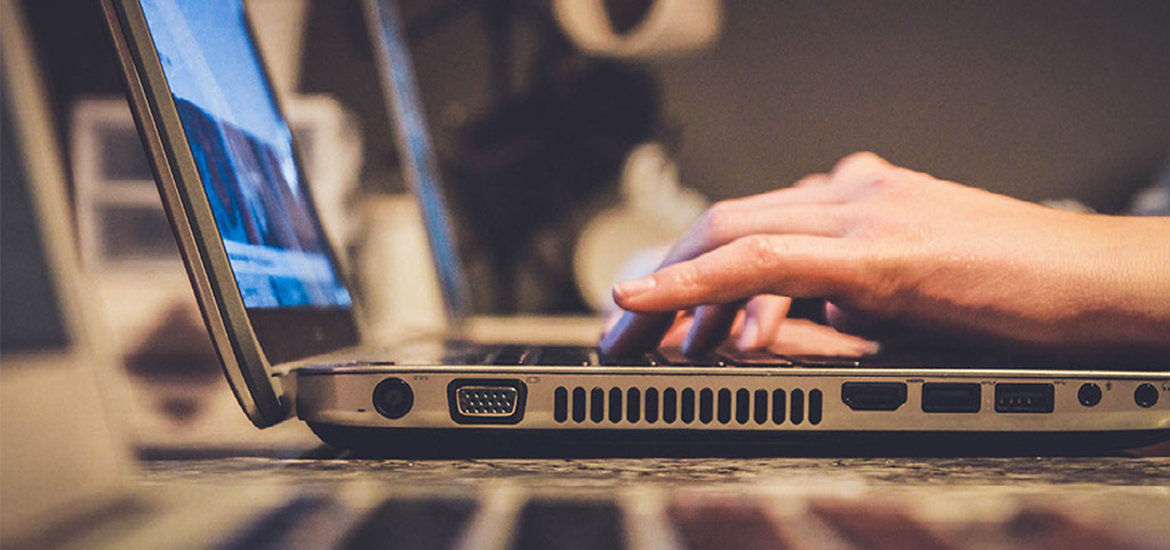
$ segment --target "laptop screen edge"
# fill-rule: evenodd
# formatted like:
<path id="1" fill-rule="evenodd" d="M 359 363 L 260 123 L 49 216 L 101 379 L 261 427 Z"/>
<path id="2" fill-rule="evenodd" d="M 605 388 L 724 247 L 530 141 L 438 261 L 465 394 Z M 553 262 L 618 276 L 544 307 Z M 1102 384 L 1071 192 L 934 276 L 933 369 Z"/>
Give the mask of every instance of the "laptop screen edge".
<path id="1" fill-rule="evenodd" d="M 309 308 L 246 308 L 233 272 L 189 144 L 139 0 L 101 0 L 123 75 L 127 94 L 144 145 L 152 165 L 166 212 L 174 231 L 203 317 L 230 385 L 246 415 L 258 428 L 275 425 L 292 415 L 291 395 L 286 395 L 274 366 L 307 356 L 321 354 L 358 343 L 360 337 L 351 307 Z M 280 107 L 266 71 L 262 77 L 279 112 Z M 294 148 L 293 161 L 303 182 L 304 171 Z M 327 241 L 323 244 L 335 269 L 338 264 Z M 250 40 L 255 44 L 251 26 L 246 25 Z"/>

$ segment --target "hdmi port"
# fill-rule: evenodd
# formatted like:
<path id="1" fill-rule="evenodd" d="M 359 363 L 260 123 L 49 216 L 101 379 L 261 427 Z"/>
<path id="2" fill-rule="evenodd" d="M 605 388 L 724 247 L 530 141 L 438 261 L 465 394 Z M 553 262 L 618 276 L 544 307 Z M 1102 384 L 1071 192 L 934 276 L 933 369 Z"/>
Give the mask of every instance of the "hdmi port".
<path id="1" fill-rule="evenodd" d="M 453 380 L 448 387 L 449 407 L 453 421 L 463 424 L 514 424 L 519 422 L 523 415 L 526 393 L 526 387 L 522 381 L 514 379 L 490 379 L 468 380 Z"/>
<path id="2" fill-rule="evenodd" d="M 895 411 L 907 401 L 907 387 L 905 383 L 897 382 L 847 382 L 842 385 L 842 401 L 854 411 Z"/>

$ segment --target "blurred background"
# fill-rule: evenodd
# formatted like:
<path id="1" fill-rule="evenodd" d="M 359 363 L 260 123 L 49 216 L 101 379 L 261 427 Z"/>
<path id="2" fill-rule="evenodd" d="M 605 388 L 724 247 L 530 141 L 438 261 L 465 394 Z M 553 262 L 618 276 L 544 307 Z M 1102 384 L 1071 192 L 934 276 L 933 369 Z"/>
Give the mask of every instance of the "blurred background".
<path id="1" fill-rule="evenodd" d="M 400 0 L 425 106 L 439 152 L 477 313 L 576 313 L 607 309 L 612 280 L 654 264 L 659 253 L 711 201 L 766 191 L 829 168 L 853 150 L 872 150 L 896 163 L 1026 200 L 1070 199 L 1096 211 L 1123 212 L 1164 173 L 1170 146 L 1170 3 L 1162 1 L 1067 0 L 889 1 L 833 0 L 599 0 L 612 47 L 588 41 L 569 13 L 590 2 L 546 0 Z M 190 388 L 222 386 L 128 112 L 96 2 L 80 0 L 25 0 L 70 171 L 85 266 L 99 282 L 126 366 L 147 387 L 143 399 L 168 418 L 155 432 L 208 415 Z M 400 173 L 364 20 L 357 0 L 248 0 L 256 26 L 295 128 L 327 229 L 353 270 L 377 334 L 394 334 L 405 316 L 432 310 L 429 322 L 442 323 L 420 223 Z M 662 9 L 686 15 L 652 38 Z M 150 385 L 154 379 L 186 379 L 174 393 Z M 229 401 L 221 410 L 242 420 Z"/>
<path id="2" fill-rule="evenodd" d="M 452 206 L 459 217 L 480 311 L 582 312 L 587 303 L 573 283 L 571 248 L 585 220 L 617 196 L 616 182 L 626 154 L 639 142 L 664 143 L 683 184 L 714 200 L 764 191 L 829 168 L 842 155 L 863 148 L 935 175 L 1030 200 L 1072 198 L 1104 211 L 1123 211 L 1137 190 L 1152 181 L 1170 148 L 1170 4 L 1159 1 L 1062 0 L 984 1 L 737 0 L 724 3 L 720 32 L 708 45 L 681 54 L 647 59 L 592 57 L 575 48 L 555 21 L 551 0 L 402 0 L 426 108 L 444 163 Z M 393 139 L 377 85 L 370 48 L 357 1 L 307 1 L 294 90 L 300 94 L 328 94 L 357 117 L 363 149 L 362 190 L 402 192 L 393 159 Z M 68 113 L 82 96 L 121 94 L 95 5 L 75 0 L 27 1 L 48 70 L 63 136 L 69 136 Z M 651 2 L 611 2 L 617 29 L 633 30 Z"/>

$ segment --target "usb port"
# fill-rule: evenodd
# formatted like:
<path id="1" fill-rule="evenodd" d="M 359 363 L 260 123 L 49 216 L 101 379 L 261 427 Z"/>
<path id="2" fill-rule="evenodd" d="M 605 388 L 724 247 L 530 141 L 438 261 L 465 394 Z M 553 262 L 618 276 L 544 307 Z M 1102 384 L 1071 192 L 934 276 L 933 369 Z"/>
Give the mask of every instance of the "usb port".
<path id="1" fill-rule="evenodd" d="M 922 387 L 922 411 L 929 413 L 975 413 L 981 410 L 981 386 L 976 383 L 924 383 Z"/>
<path id="2" fill-rule="evenodd" d="M 1000 383 L 995 386 L 995 408 L 997 413 L 1052 413 L 1054 409 L 1054 388 L 1053 384 L 1037 383 Z"/>

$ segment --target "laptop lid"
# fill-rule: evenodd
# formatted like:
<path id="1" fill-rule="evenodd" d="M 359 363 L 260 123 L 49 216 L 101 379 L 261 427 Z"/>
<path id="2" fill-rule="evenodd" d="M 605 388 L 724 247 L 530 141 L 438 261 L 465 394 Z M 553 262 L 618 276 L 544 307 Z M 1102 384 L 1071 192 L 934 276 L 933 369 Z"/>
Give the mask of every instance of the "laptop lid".
<path id="1" fill-rule="evenodd" d="M 263 428 L 288 418 L 292 405 L 281 378 L 283 363 L 358 343 L 351 293 L 323 232 L 291 134 L 261 59 L 241 1 L 157 0 L 103 0 L 102 5 L 125 79 L 128 97 L 202 312 L 230 385 L 252 423 Z"/>
<path id="2" fill-rule="evenodd" d="M 454 233 L 451 213 L 447 206 L 436 154 L 428 127 L 404 29 L 396 3 L 391 0 L 362 0 L 387 112 L 392 123 L 398 146 L 399 157 L 406 182 L 418 201 L 445 304 L 449 327 L 458 328 L 471 312 L 469 292 Z"/>
<path id="3" fill-rule="evenodd" d="M 92 512 L 127 494 L 132 470 L 130 452 L 113 428 L 102 398 L 98 370 L 111 366 L 95 332 L 98 328 L 86 316 L 94 310 L 84 306 L 89 295 L 83 291 L 62 163 L 49 106 L 19 1 L 0 0 L 0 54 L 3 73 L 0 82 L 0 197 L 0 386 L 0 518 L 4 518 L 0 546 L 27 543 L 51 532 L 59 523 Z M 108 368 L 100 375 L 113 376 Z"/>

